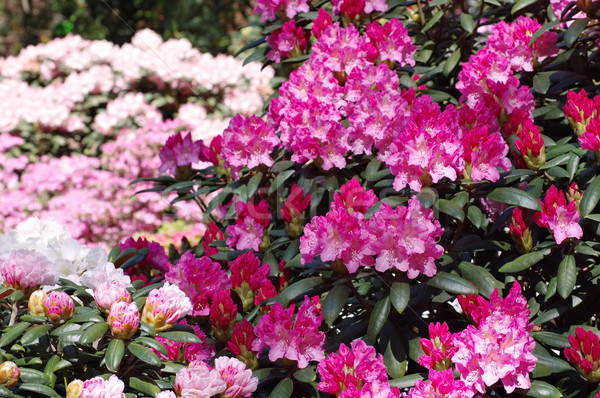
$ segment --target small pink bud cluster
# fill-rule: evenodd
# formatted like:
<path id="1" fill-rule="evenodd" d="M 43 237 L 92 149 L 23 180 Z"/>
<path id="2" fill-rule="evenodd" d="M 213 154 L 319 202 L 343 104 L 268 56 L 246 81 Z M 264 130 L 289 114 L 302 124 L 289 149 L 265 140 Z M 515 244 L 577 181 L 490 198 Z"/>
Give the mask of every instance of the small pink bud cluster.
<path id="1" fill-rule="evenodd" d="M 286 229 L 291 238 L 297 238 L 302 234 L 302 230 L 304 226 L 304 213 L 310 203 L 311 197 L 310 193 L 305 196 L 303 189 L 295 184 L 293 184 L 291 188 L 290 193 L 283 205 L 283 209 L 281 209 L 281 215 L 286 223 Z"/>
<path id="2" fill-rule="evenodd" d="M 209 345 L 207 342 L 207 338 L 198 325 L 189 325 L 185 319 L 183 319 L 176 324 L 190 326 L 194 331 L 200 342 L 196 343 L 190 343 L 176 342 L 160 336 L 156 336 L 156 339 L 167 349 L 167 356 L 153 349 L 154 353 L 161 359 L 181 362 L 185 361 L 189 362 L 196 361 L 204 361 L 208 362 L 215 354 L 214 346 Z"/>
<path id="3" fill-rule="evenodd" d="M 205 232 L 202 241 L 202 245 L 204 249 L 205 256 L 209 257 L 219 252 L 218 248 L 210 245 L 213 242 L 223 240 L 225 239 L 225 235 L 218 227 L 214 222 L 211 222 L 209 226 Z"/>
<path id="4" fill-rule="evenodd" d="M 363 340 L 356 340 L 350 344 L 350 348 L 341 343 L 338 354 L 333 353 L 327 358 L 319 363 L 317 367 L 321 380 L 318 385 L 319 390 L 336 396 L 353 397 L 369 397 L 373 396 L 389 398 L 399 396 L 398 388 L 390 388 L 386 368 L 384 364 L 382 355 L 377 353 L 373 346 L 368 346 Z"/>
<path id="5" fill-rule="evenodd" d="M 452 370 L 450 369 L 439 371 L 431 369 L 429 372 L 429 381 L 417 380 L 415 383 L 415 387 L 411 388 L 408 393 L 403 396 L 403 398 L 470 398 L 474 396 L 475 392 L 470 388 L 461 380 L 454 380 L 454 376 Z"/>
<path id="6" fill-rule="evenodd" d="M 152 290 L 147 297 L 146 302 L 143 308 L 141 320 L 150 325 L 158 332 L 165 331 L 169 329 L 180 319 L 188 314 L 192 311 L 192 305 L 189 299 L 182 290 L 177 287 L 166 282 L 162 288 Z"/>
<path id="7" fill-rule="evenodd" d="M 213 332 L 217 340 L 223 343 L 227 342 L 229 339 L 233 330 L 237 313 L 237 307 L 230 295 L 230 290 L 219 290 L 213 297 L 210 313 L 210 321 Z"/>
<path id="8" fill-rule="evenodd" d="M 518 207 L 514 207 L 512 215 L 511 222 L 509 226 L 510 235 L 519 253 L 524 254 L 530 252 L 532 249 L 533 244 L 530 226 L 532 225 L 528 218 L 525 211 Z"/>
<path id="9" fill-rule="evenodd" d="M 575 334 L 568 337 L 571 348 L 566 348 L 564 352 L 565 356 L 575 367 L 580 374 L 589 381 L 596 383 L 600 382 L 600 341 L 598 335 L 590 330 L 586 330 L 577 326 Z"/>
<path id="10" fill-rule="evenodd" d="M 65 292 L 53 291 L 46 295 L 43 302 L 44 312 L 46 316 L 54 326 L 61 325 L 73 317 L 75 310 L 73 299 Z"/>
<path id="11" fill-rule="evenodd" d="M 597 96 L 592 99 L 588 98 L 587 92 L 582 89 L 579 93 L 569 90 L 567 94 L 567 100 L 564 109 L 567 118 L 577 135 L 581 139 L 588 129 L 588 127 L 592 121 L 598 118 L 600 107 L 600 96 Z M 582 141 L 582 147 L 585 145 L 590 147 L 585 149 L 591 149 L 596 145 L 595 143 L 597 140 L 593 132 Z"/>
<path id="12" fill-rule="evenodd" d="M 272 32 L 266 39 L 270 49 L 267 55 L 267 59 L 279 63 L 282 57 L 290 58 L 302 56 L 307 47 L 310 32 L 305 32 L 303 28 L 299 26 L 296 26 L 295 20 L 289 20 L 282 25 L 281 29 L 278 29 Z"/>
<path id="13" fill-rule="evenodd" d="M 451 359 L 455 351 L 452 343 L 453 335 L 449 331 L 448 325 L 445 322 L 441 324 L 439 323 L 431 323 L 429 326 L 429 339 L 420 338 L 420 344 L 425 354 L 418 358 L 418 363 L 425 368 L 440 371 L 452 368 Z"/>
<path id="14" fill-rule="evenodd" d="M 268 279 L 271 270 L 269 265 L 265 264 L 261 266 L 259 258 L 255 256 L 252 250 L 237 257 L 230 265 L 231 278 L 232 288 L 236 291 L 242 302 L 244 311 L 249 311 L 255 302 L 255 293 L 268 284 L 273 285 Z"/>
<path id="15" fill-rule="evenodd" d="M 245 363 L 247 368 L 252 369 L 258 368 L 258 356 L 256 351 L 253 351 L 253 343 L 256 339 L 256 335 L 253 327 L 246 319 L 242 319 L 242 321 L 235 324 L 231 338 L 231 339 L 227 344 L 228 349 L 241 361 Z"/>
<path id="16" fill-rule="evenodd" d="M 534 214 L 534 220 L 536 224 L 542 227 L 547 228 L 554 237 L 557 244 L 561 243 L 568 238 L 581 238 L 583 231 L 581 227 L 578 223 L 580 216 L 576 206 L 576 202 L 567 203 L 564 193 L 552 185 L 547 192 L 543 202 L 539 200 L 543 210 Z"/>

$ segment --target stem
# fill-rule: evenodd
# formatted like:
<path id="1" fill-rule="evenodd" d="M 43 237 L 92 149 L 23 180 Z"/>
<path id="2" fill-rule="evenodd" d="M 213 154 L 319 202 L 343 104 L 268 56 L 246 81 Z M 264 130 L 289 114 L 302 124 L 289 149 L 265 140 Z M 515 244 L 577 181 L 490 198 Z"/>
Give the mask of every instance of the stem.
<path id="1" fill-rule="evenodd" d="M 10 318 L 9 325 L 7 326 L 12 326 L 16 321 L 17 316 L 18 312 L 18 308 L 17 301 L 14 301 L 11 306 L 12 308 L 11 316 Z"/>

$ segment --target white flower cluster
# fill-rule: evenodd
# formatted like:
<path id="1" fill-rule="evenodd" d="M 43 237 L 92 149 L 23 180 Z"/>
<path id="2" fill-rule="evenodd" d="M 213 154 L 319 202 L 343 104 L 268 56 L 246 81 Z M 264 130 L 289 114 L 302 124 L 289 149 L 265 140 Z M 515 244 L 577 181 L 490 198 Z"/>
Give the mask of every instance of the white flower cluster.
<path id="1" fill-rule="evenodd" d="M 73 239 L 67 230 L 60 224 L 53 220 L 47 219 L 29 218 L 12 230 L 8 230 L 6 234 L 0 234 L 0 260 L 6 259 L 13 253 L 24 250 L 34 252 L 45 257 L 52 269 L 43 271 L 53 276 L 46 278 L 47 285 L 56 284 L 60 278 L 66 279 L 89 288 L 94 289 L 106 282 L 118 281 L 126 285 L 130 285 L 130 278 L 120 269 L 116 269 L 113 263 L 108 261 L 108 254 L 103 248 L 98 246 L 91 248 L 84 245 Z"/>

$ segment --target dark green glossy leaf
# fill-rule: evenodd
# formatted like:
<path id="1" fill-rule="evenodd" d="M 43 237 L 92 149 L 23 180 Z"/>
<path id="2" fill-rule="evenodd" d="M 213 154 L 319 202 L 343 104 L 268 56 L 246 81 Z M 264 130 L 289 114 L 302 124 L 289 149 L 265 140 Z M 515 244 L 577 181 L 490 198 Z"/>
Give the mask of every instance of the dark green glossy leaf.
<path id="1" fill-rule="evenodd" d="M 116 372 L 118 369 L 122 359 L 124 355 L 124 351 L 125 347 L 123 340 L 119 339 L 113 339 L 109 345 L 107 349 L 104 357 L 107 369 L 112 372 Z"/>
<path id="2" fill-rule="evenodd" d="M 262 181 L 263 173 L 259 172 L 253 176 L 252 177 L 248 182 L 247 187 L 247 197 L 250 198 L 255 194 L 261 181 Z"/>
<path id="3" fill-rule="evenodd" d="M 427 379 L 426 374 L 411 374 L 401 378 L 393 379 L 389 381 L 391 387 L 397 387 L 401 389 L 404 388 L 409 388 L 414 386 L 417 380 L 422 380 Z"/>
<path id="4" fill-rule="evenodd" d="M 106 333 L 108 329 L 108 324 L 103 321 L 94 324 L 90 326 L 82 332 L 81 339 L 81 343 L 88 344 L 93 342 L 101 338 Z"/>
<path id="5" fill-rule="evenodd" d="M 428 285 L 445 291 L 452 294 L 477 294 L 478 290 L 472 283 L 456 275 L 444 272 L 438 272 L 433 278 L 429 279 L 426 283 Z"/>
<path id="6" fill-rule="evenodd" d="M 154 397 L 161 392 L 161 388 L 152 382 L 146 381 L 132 376 L 129 380 L 129 387 Z"/>
<path id="7" fill-rule="evenodd" d="M 370 343 L 374 344 L 379 333 L 383 327 L 388 318 L 390 311 L 390 307 L 391 301 L 389 296 L 386 297 L 378 301 L 374 307 L 369 320 L 368 328 L 367 333 L 367 337 Z"/>
<path id="8" fill-rule="evenodd" d="M 461 13 L 460 19 L 461 25 L 464 30 L 469 33 L 472 33 L 474 30 L 474 24 L 473 17 L 468 13 Z"/>
<path id="9" fill-rule="evenodd" d="M 551 373 L 559 373 L 571 370 L 571 365 L 566 361 L 555 356 L 550 353 L 540 344 L 536 344 L 536 345 L 532 353 L 538 358 L 537 362 L 542 364 L 549 369 Z"/>
<path id="10" fill-rule="evenodd" d="M 444 76 L 449 76 L 452 71 L 454 70 L 461 58 L 461 52 L 460 48 L 457 48 L 448 59 L 444 62 L 443 67 L 443 72 Z M 465 15 L 469 15 L 467 14 L 462 14 Z"/>
<path id="11" fill-rule="evenodd" d="M 439 199 L 434 206 L 441 212 L 449 215 L 461 221 L 465 220 L 464 219 L 464 212 L 462 207 L 458 204 L 456 202 L 444 199 Z"/>
<path id="12" fill-rule="evenodd" d="M 37 324 L 49 322 L 47 318 L 42 316 L 35 316 L 28 314 L 27 314 L 20 316 L 20 320 L 25 322 L 29 322 L 33 324 L 37 323 L 39 323 Z"/>
<path id="13" fill-rule="evenodd" d="M 576 19 L 572 22 L 564 36 L 564 40 L 567 47 L 570 47 L 576 42 L 580 35 L 587 26 L 590 21 L 590 18 L 579 18 L 581 19 Z"/>
<path id="14" fill-rule="evenodd" d="M 129 343 L 126 348 L 135 356 L 142 361 L 154 366 L 161 367 L 161 362 L 157 355 L 152 351 L 146 347 L 136 343 Z"/>
<path id="15" fill-rule="evenodd" d="M 0 348 L 5 347 L 13 342 L 27 330 L 32 324 L 28 322 L 24 322 L 22 323 L 18 323 L 12 326 L 5 330 L 0 338 Z"/>
<path id="16" fill-rule="evenodd" d="M 499 272 L 508 273 L 514 273 L 522 271 L 529 268 L 537 263 L 550 253 L 550 249 L 545 249 L 545 250 L 528 253 L 524 254 L 513 260 L 503 265 L 499 270 Z"/>
<path id="17" fill-rule="evenodd" d="M 550 86 L 550 80 L 547 74 L 539 73 L 534 76 L 533 81 L 533 87 L 535 91 L 541 94 L 546 94 Z"/>
<path id="18" fill-rule="evenodd" d="M 277 174 L 276 178 L 274 180 L 269 188 L 268 193 L 269 195 L 278 190 L 285 181 L 295 174 L 295 170 L 286 170 Z"/>
<path id="19" fill-rule="evenodd" d="M 441 9 L 435 13 L 432 17 L 423 27 L 421 32 L 424 33 L 428 31 L 430 29 L 440 20 L 444 13 L 445 12 Z"/>
<path id="20" fill-rule="evenodd" d="M 507 187 L 500 187 L 491 192 L 487 197 L 487 198 L 503 203 L 537 211 L 541 211 L 541 206 L 537 198 L 530 193 L 519 189 Z"/>
<path id="21" fill-rule="evenodd" d="M 42 384 L 46 385 L 49 381 L 47 375 L 40 371 L 32 368 L 20 367 L 20 380 L 25 383 L 35 383 Z"/>
<path id="22" fill-rule="evenodd" d="M 154 338 L 141 336 L 137 338 L 136 337 L 135 342 L 144 344 L 145 345 L 158 351 L 162 354 L 168 357 L 168 353 L 164 345 L 159 341 Z"/>
<path id="23" fill-rule="evenodd" d="M 489 298 L 495 288 L 501 289 L 505 286 L 499 281 L 486 269 L 480 266 L 466 262 L 461 262 L 458 266 L 462 276 L 467 280 L 473 282 L 478 289 L 479 293 Z"/>
<path id="24" fill-rule="evenodd" d="M 561 262 L 558 269 L 557 290 L 560 296 L 565 299 L 570 295 L 572 291 L 575 286 L 577 278 L 577 268 L 575 258 L 573 255 L 566 255 Z"/>
<path id="25" fill-rule="evenodd" d="M 22 345 L 28 345 L 33 343 L 37 341 L 39 337 L 45 334 L 54 327 L 50 324 L 43 324 L 35 326 L 26 332 L 23 336 L 20 341 Z"/>
<path id="26" fill-rule="evenodd" d="M 535 3 L 537 1 L 535 0 L 520 0 L 515 3 L 511 9 L 511 14 L 514 14 L 527 7 Z"/>
<path id="27" fill-rule="evenodd" d="M 288 398 L 292 395 L 293 389 L 293 381 L 288 377 L 280 381 L 277 385 L 273 390 L 269 396 L 271 398 Z"/>
<path id="28" fill-rule="evenodd" d="M 317 286 L 323 283 L 323 278 L 319 277 L 309 277 L 298 281 L 289 286 L 282 291 L 279 296 L 276 297 L 274 301 L 280 302 L 284 307 L 292 300 L 304 294 L 312 289 Z"/>
<path id="29" fill-rule="evenodd" d="M 545 24 L 535 32 L 531 38 L 529 44 L 527 44 L 531 47 L 534 42 L 544 33 L 549 30 L 555 27 L 561 23 L 560 19 L 558 20 L 549 22 Z"/>
<path id="30" fill-rule="evenodd" d="M 562 397 L 562 393 L 555 387 L 548 383 L 544 382 L 540 380 L 532 380 L 531 386 L 526 395 L 531 397 L 538 398 L 558 398 Z"/>
<path id="31" fill-rule="evenodd" d="M 167 332 L 160 333 L 157 335 L 176 342 L 189 343 L 201 343 L 202 341 L 194 334 L 188 332 L 178 331 L 171 331 Z"/>
<path id="32" fill-rule="evenodd" d="M 336 285 L 327 295 L 324 299 L 322 303 L 322 310 L 324 319 L 330 327 L 337 318 L 345 304 L 349 296 L 350 290 L 347 285 Z"/>
<path id="33" fill-rule="evenodd" d="M 317 376 L 312 366 L 308 366 L 308 367 L 299 370 L 294 373 L 294 378 L 297 380 L 302 381 L 300 382 L 310 383 L 316 380 L 316 376 Z"/>
<path id="34" fill-rule="evenodd" d="M 19 385 L 20 390 L 28 391 L 45 396 L 55 397 L 59 397 L 61 396 L 51 388 L 47 386 L 42 384 L 32 383 L 26 383 Z"/>
<path id="35" fill-rule="evenodd" d="M 406 353 L 405 353 L 403 345 L 399 338 L 391 338 L 388 343 L 385 351 L 383 357 L 384 363 L 386 367 L 388 374 L 390 378 L 397 379 L 403 377 L 405 374 L 407 367 Z"/>
<path id="36" fill-rule="evenodd" d="M 579 210 L 581 217 L 585 217 L 593 211 L 597 204 L 600 199 L 600 176 L 597 176 L 589 185 L 583 194 L 581 201 L 580 200 Z"/>
<path id="37" fill-rule="evenodd" d="M 402 314 L 408 304 L 410 300 L 410 285 L 406 282 L 393 282 L 390 291 L 390 296 L 391 302 L 394 307 L 398 313 Z"/>

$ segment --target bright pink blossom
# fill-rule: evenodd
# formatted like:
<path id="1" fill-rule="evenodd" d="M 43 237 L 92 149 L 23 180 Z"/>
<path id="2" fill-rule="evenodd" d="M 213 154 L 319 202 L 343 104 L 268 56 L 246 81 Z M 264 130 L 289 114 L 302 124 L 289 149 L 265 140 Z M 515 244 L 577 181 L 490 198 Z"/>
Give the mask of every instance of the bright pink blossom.
<path id="1" fill-rule="evenodd" d="M 429 381 L 417 380 L 415 383 L 415 387 L 411 388 L 408 393 L 402 397 L 407 398 L 471 398 L 476 393 L 461 380 L 454 380 L 454 376 L 451 369 L 441 371 L 433 370 L 429 370 Z"/>
<path id="2" fill-rule="evenodd" d="M 319 8 L 318 16 L 314 21 L 312 29 L 312 33 L 314 37 L 318 40 L 327 26 L 331 25 L 333 23 L 331 15 L 323 8 Z"/>
<path id="3" fill-rule="evenodd" d="M 382 204 L 379 210 L 373 214 L 368 227 L 372 235 L 377 237 L 370 242 L 370 251 L 376 255 L 375 268 L 381 272 L 391 269 L 406 272 L 408 278 L 413 279 L 422 274 L 431 277 L 438 271 L 434 261 L 443 254 L 443 248 L 436 243 L 441 236 L 443 231 L 438 221 L 433 219 L 433 210 L 424 208 L 416 197 L 409 199 L 408 206 L 399 206 L 393 209 L 386 203 Z"/>
<path id="4" fill-rule="evenodd" d="M 325 358 L 323 346 L 325 339 L 325 334 L 318 329 L 323 319 L 320 308 L 306 295 L 303 302 L 294 321 L 293 318 L 295 307 L 293 302 L 286 311 L 279 302 L 274 303 L 270 312 L 262 316 L 259 323 L 255 328 L 257 339 L 253 341 L 252 350 L 259 352 L 266 347 L 270 347 L 269 358 L 273 362 L 280 358 L 285 358 L 297 361 L 299 368 L 305 368 L 309 361 L 320 361 Z"/>
<path id="5" fill-rule="evenodd" d="M 283 208 L 279 211 L 284 220 L 288 223 L 292 223 L 294 219 L 300 218 L 310 203 L 311 196 L 309 192 L 305 197 L 303 189 L 295 184 L 293 184 L 290 190 L 290 193 L 284 203 Z"/>
<path id="6" fill-rule="evenodd" d="M 95 377 L 84 382 L 82 388 L 80 398 L 103 398 L 107 397 L 116 398 L 125 398 L 124 390 L 125 386 L 123 382 L 115 375 L 111 375 L 109 379 L 105 380 L 101 377 Z"/>
<path id="7" fill-rule="evenodd" d="M 281 58 L 284 57 L 288 58 L 292 55 L 290 53 L 296 48 L 302 54 L 306 49 L 310 33 L 305 31 L 301 26 L 296 26 L 295 20 L 289 20 L 282 25 L 281 29 L 277 29 L 269 34 L 266 39 L 270 49 L 267 55 L 267 59 L 276 62 L 281 62 Z M 296 54 L 297 56 L 301 54 Z"/>
<path id="8" fill-rule="evenodd" d="M 473 388 L 483 394 L 487 387 L 501 381 L 506 391 L 510 394 L 517 388 L 522 389 L 527 389 L 532 385 L 528 374 L 534 369 L 537 359 L 532 353 L 536 343 L 531 334 L 534 325 L 529 322 L 529 312 L 526 299 L 522 296 L 520 285 L 516 281 L 505 299 L 499 297 L 497 289 L 492 293 L 489 305 L 490 313 L 481 319 L 477 328 L 471 325 L 461 332 L 455 335 L 454 344 L 456 351 L 452 359 L 461 376 L 461 380 L 469 387 Z"/>
<path id="9" fill-rule="evenodd" d="M 190 326 L 196 335 L 201 341 L 197 343 L 185 343 L 173 341 L 157 335 L 156 338 L 160 343 L 164 345 L 167 351 L 167 356 L 153 349 L 154 353 L 158 355 L 160 359 L 183 362 L 184 360 L 188 362 L 197 361 L 203 361 L 208 362 L 215 354 L 214 346 L 208 344 L 206 336 L 198 325 L 189 325 L 185 319 L 181 319 L 177 324 Z"/>
<path id="10" fill-rule="evenodd" d="M 515 145 L 521 154 L 526 164 L 530 169 L 537 170 L 545 164 L 545 151 L 544 142 L 538 126 L 533 124 L 533 120 L 529 118 L 522 121 L 521 128 L 517 134 L 517 140 L 515 141 Z"/>
<path id="11" fill-rule="evenodd" d="M 318 41 L 312 48 L 311 65 L 322 65 L 327 69 L 333 72 L 345 72 L 347 76 L 354 67 L 364 67 L 369 63 L 368 56 L 370 46 L 360 35 L 359 31 L 352 24 L 348 27 L 341 27 L 338 21 L 325 29 Z"/>
<path id="12" fill-rule="evenodd" d="M 567 94 L 567 100 L 564 107 L 564 111 L 571 125 L 575 130 L 578 136 L 581 136 L 586 130 L 587 126 L 593 118 L 597 117 L 600 106 L 600 96 L 597 96 L 592 99 L 588 98 L 587 92 L 583 89 L 579 93 L 569 90 Z"/>
<path id="13" fill-rule="evenodd" d="M 242 319 L 242 321 L 235 324 L 231 336 L 231 340 L 227 342 L 228 349 L 239 359 L 247 364 L 247 366 L 254 368 L 258 366 L 257 357 L 257 352 L 252 350 L 254 340 L 255 341 L 256 337 L 253 326 L 245 319 Z"/>
<path id="14" fill-rule="evenodd" d="M 476 325 L 479 325 L 483 319 L 484 319 L 489 315 L 491 311 L 489 306 L 489 302 L 484 298 L 477 294 L 472 295 L 458 295 L 457 298 L 460 305 L 464 313 L 472 319 Z"/>
<path id="15" fill-rule="evenodd" d="M 231 299 L 230 289 L 220 290 L 215 294 L 213 296 L 213 301 L 210 308 L 210 323 L 215 336 L 220 342 L 225 342 L 229 339 L 234 326 L 237 313 L 237 304 L 234 304 L 232 297 Z"/>
<path id="16" fill-rule="evenodd" d="M 174 176 L 178 166 L 185 166 L 200 162 L 204 146 L 201 141 L 192 141 L 191 133 L 189 132 L 185 136 L 183 132 L 179 132 L 169 137 L 163 148 L 160 150 L 159 157 L 162 163 L 159 168 L 159 172 L 164 173 L 166 172 Z"/>
<path id="17" fill-rule="evenodd" d="M 169 259 L 165 252 L 165 250 L 159 243 L 142 238 L 135 239 L 131 237 L 129 237 L 119 245 L 123 251 L 131 248 L 139 250 L 148 248 L 149 252 L 144 259 L 134 266 L 125 270 L 125 274 L 132 276 L 143 274 L 147 279 L 151 279 L 154 273 L 159 272 L 166 272 L 169 267 Z"/>
<path id="18" fill-rule="evenodd" d="M 261 18 L 263 22 L 275 19 L 277 15 L 281 18 L 287 17 L 288 19 L 292 19 L 297 14 L 301 12 L 308 12 L 309 10 L 308 0 L 257 0 L 256 6 L 254 10 L 255 13 L 261 13 Z"/>
<path id="19" fill-rule="evenodd" d="M 360 213 L 360 219 L 378 200 L 378 199 L 373 190 L 367 190 L 363 187 L 361 185 L 358 180 L 354 177 L 344 185 L 341 186 L 339 193 L 335 192 L 332 204 L 332 208 L 336 207 L 344 209 L 351 215 L 355 212 Z"/>
<path id="20" fill-rule="evenodd" d="M 585 149 L 589 149 L 595 151 L 600 151 L 600 120 L 594 117 L 588 124 L 584 134 L 579 138 L 581 148 Z"/>
<path id="21" fill-rule="evenodd" d="M 263 199 L 257 206 L 251 202 L 246 203 L 239 201 L 235 203 L 235 208 L 237 215 L 234 225 L 227 226 L 227 232 L 229 236 L 226 241 L 227 245 L 234 247 L 239 250 L 247 249 L 251 249 L 255 251 L 259 251 L 262 240 L 270 223 L 272 215 L 268 207 L 268 203 Z"/>
<path id="22" fill-rule="evenodd" d="M 515 243 L 519 252 L 523 254 L 531 251 L 532 247 L 531 227 L 531 223 L 524 210 L 518 207 L 513 208 L 511 222 L 509 226 L 509 229 L 511 237 Z"/>
<path id="23" fill-rule="evenodd" d="M 218 372 L 223 380 L 227 383 L 227 388 L 223 394 L 227 397 L 232 398 L 236 398 L 249 397 L 256 390 L 258 383 L 258 377 L 253 377 L 251 369 L 246 369 L 246 365 L 238 359 L 222 356 L 214 360 L 215 364 L 214 370 Z"/>
<path id="24" fill-rule="evenodd" d="M 198 315 L 209 315 L 210 309 L 209 301 L 217 291 L 230 288 L 230 282 L 226 272 L 222 269 L 220 264 L 206 256 L 198 259 L 190 250 L 182 255 L 178 261 L 165 275 L 166 280 L 178 286 L 186 295 L 191 300 L 192 308 L 191 314 L 195 316 Z"/>
<path id="25" fill-rule="evenodd" d="M 488 180 L 493 182 L 498 180 L 500 176 L 498 168 L 505 170 L 510 169 L 512 165 L 507 156 L 509 147 L 499 132 L 491 133 L 487 126 L 480 126 L 478 125 L 467 131 L 462 135 L 463 153 L 465 164 L 464 175 L 474 181 Z"/>
<path id="26" fill-rule="evenodd" d="M 554 236 L 557 244 L 559 244 L 568 238 L 580 238 L 583 234 L 581 227 L 578 223 L 580 216 L 575 202 L 567 203 L 564 193 L 552 185 L 547 192 L 543 202 L 539 200 L 543 210 L 539 211 L 534 214 L 534 221 L 540 226 L 549 229 Z"/>
<path id="27" fill-rule="evenodd" d="M 270 167 L 274 163 L 270 156 L 274 147 L 279 144 L 279 139 L 275 134 L 274 129 L 262 119 L 256 116 L 244 117 L 238 113 L 230 122 L 228 126 L 223 133 L 223 147 L 221 152 L 221 156 L 224 162 L 224 167 L 232 170 L 234 177 L 237 177 L 242 167 L 246 166 L 250 169 L 254 168 L 262 164 Z"/>
<path id="28" fill-rule="evenodd" d="M 209 257 L 219 252 L 218 248 L 210 245 L 211 243 L 216 241 L 225 240 L 225 235 L 218 227 L 214 222 L 211 222 L 208 227 L 204 234 L 202 241 L 202 245 L 205 251 L 205 256 Z"/>
<path id="29" fill-rule="evenodd" d="M 253 251 L 248 252 L 240 255 L 234 260 L 230 264 L 231 280 L 232 288 L 242 287 L 245 282 L 250 289 L 255 291 L 265 284 L 269 275 L 271 270 L 269 265 L 265 264 L 261 266 L 260 259 L 256 257 Z"/>
<path id="30" fill-rule="evenodd" d="M 414 54 L 417 48 L 413 43 L 409 35 L 407 30 L 399 19 L 393 18 L 381 26 L 377 20 L 367 25 L 366 34 L 368 41 L 375 49 L 376 58 L 382 61 L 387 61 L 396 62 L 401 66 L 410 65 L 415 66 Z"/>
<path id="31" fill-rule="evenodd" d="M 600 366 L 600 341 L 598 335 L 592 331 L 577 327 L 575 331 L 575 335 L 569 335 L 568 337 L 571 347 L 564 350 L 565 357 L 572 363 L 583 377 L 590 381 L 596 383 L 600 381 L 600 372 L 597 371 Z"/>

